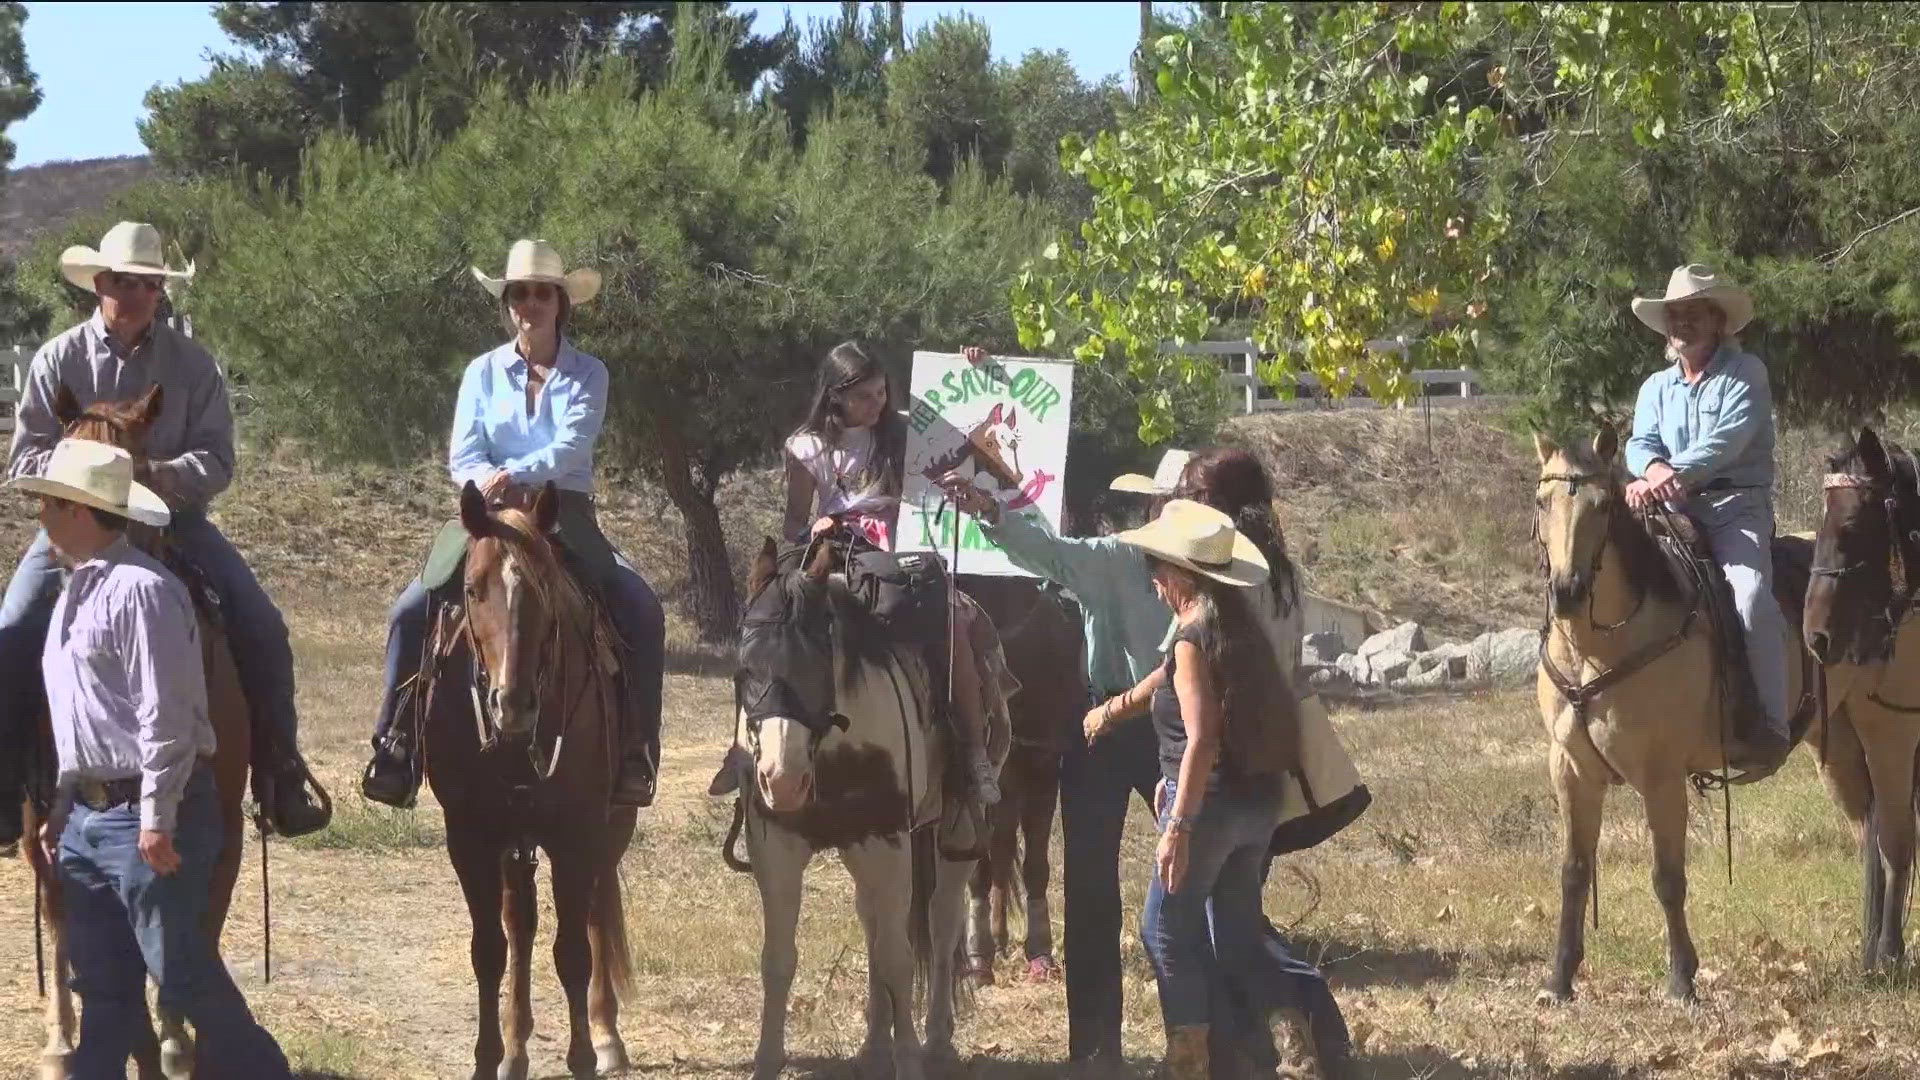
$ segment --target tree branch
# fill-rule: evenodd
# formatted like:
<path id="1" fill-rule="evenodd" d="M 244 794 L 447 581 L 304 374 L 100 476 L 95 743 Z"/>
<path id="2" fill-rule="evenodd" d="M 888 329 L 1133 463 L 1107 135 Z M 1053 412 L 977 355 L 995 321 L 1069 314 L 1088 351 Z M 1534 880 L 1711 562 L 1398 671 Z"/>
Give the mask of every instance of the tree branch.
<path id="1" fill-rule="evenodd" d="M 1920 214 L 1920 206 L 1914 206 L 1894 216 L 1859 233 L 1843 247 L 1822 255 L 1817 261 L 1824 265 L 1830 266 L 1844 258 L 1864 239 L 1916 214 Z"/>

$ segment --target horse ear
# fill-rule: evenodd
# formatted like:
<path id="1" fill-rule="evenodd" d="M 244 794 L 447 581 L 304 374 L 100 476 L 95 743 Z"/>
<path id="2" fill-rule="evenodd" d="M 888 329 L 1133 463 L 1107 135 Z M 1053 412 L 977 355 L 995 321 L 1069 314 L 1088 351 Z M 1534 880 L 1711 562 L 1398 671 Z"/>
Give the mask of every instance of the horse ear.
<path id="1" fill-rule="evenodd" d="M 820 544 L 805 572 L 808 580 L 817 585 L 824 583 L 831 572 L 833 556 L 832 547 L 827 544 Z"/>
<path id="2" fill-rule="evenodd" d="M 757 594 L 761 588 L 777 574 L 778 545 L 771 536 L 764 538 L 763 546 L 753 562 L 749 577 L 749 596 Z"/>
<path id="3" fill-rule="evenodd" d="M 135 420 L 142 425 L 150 426 L 160 415 L 163 404 L 163 388 L 157 381 L 134 403 Z"/>
<path id="4" fill-rule="evenodd" d="M 1593 451 L 1602 461 L 1611 463 L 1618 451 L 1618 433 L 1611 423 L 1603 421 L 1599 426 L 1593 441 Z"/>
<path id="5" fill-rule="evenodd" d="M 1893 471 L 1884 446 L 1871 427 L 1863 427 L 1856 446 L 1861 461 L 1868 475 L 1876 477 L 1885 477 Z"/>
<path id="6" fill-rule="evenodd" d="M 1537 430 L 1533 431 L 1533 439 L 1540 466 L 1546 466 L 1560 450 L 1557 444 L 1542 431 Z"/>
<path id="7" fill-rule="evenodd" d="M 557 488 L 553 481 L 549 480 L 536 493 L 532 508 L 532 517 L 537 530 L 543 535 L 550 534 L 557 523 L 558 511 L 558 499 Z"/>
<path id="8" fill-rule="evenodd" d="M 1002 422 L 1003 408 L 1002 404 L 996 404 L 991 411 L 988 418 L 989 425 L 996 425 Z"/>
<path id="9" fill-rule="evenodd" d="M 1017 415 L 1017 409 L 1011 407 L 1007 410 L 1005 422 L 1010 429 L 1016 427 Z"/>
<path id="10" fill-rule="evenodd" d="M 491 534 L 492 519 L 484 497 L 475 483 L 469 479 L 462 487 L 460 498 L 460 518 L 469 535 L 476 539 L 484 539 Z"/>
<path id="11" fill-rule="evenodd" d="M 54 415 L 63 428 L 70 425 L 80 417 L 82 409 L 70 387 L 62 381 L 58 387 L 52 404 Z"/>

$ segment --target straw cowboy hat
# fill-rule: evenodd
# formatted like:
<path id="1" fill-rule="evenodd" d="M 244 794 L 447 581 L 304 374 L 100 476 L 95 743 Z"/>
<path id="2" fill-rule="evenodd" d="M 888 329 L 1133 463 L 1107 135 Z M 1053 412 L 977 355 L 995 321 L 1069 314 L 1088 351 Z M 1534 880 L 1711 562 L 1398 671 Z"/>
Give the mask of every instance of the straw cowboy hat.
<path id="1" fill-rule="evenodd" d="M 88 292 L 95 292 L 94 277 L 101 272 L 118 272 L 184 282 L 192 278 L 195 270 L 191 262 L 183 272 L 164 265 L 163 241 L 158 230 L 151 224 L 123 221 L 113 226 L 103 237 L 97 250 L 79 244 L 68 248 L 60 255 L 60 268 L 67 281 Z"/>
<path id="2" fill-rule="evenodd" d="M 1632 311 L 1643 323 L 1664 336 L 1668 329 L 1666 305 L 1688 300 L 1710 300 L 1717 304 L 1726 315 L 1726 334 L 1736 333 L 1752 319 L 1753 303 L 1750 295 L 1729 281 L 1721 278 L 1707 265 L 1695 263 L 1676 268 L 1670 277 L 1666 295 L 1660 298 L 1637 297 L 1631 301 Z"/>
<path id="3" fill-rule="evenodd" d="M 566 272 L 560 253 L 547 241 L 522 239 L 514 242 L 509 250 L 505 271 L 499 279 L 490 277 L 477 267 L 471 267 L 472 275 L 496 298 L 500 297 L 508 284 L 516 282 L 540 282 L 563 287 L 572 305 L 577 306 L 591 301 L 601 288 L 602 278 L 598 271 L 584 268 Z"/>
<path id="4" fill-rule="evenodd" d="M 165 526 L 171 517 L 166 503 L 155 492 L 133 481 L 133 461 L 127 450 L 95 441 L 71 438 L 59 441 L 47 460 L 42 475 L 17 477 L 7 482 L 5 487 L 31 494 L 58 498 L 100 509 L 147 525 Z"/>
<path id="5" fill-rule="evenodd" d="M 1240 586 L 1256 586 L 1267 579 L 1269 568 L 1265 557 L 1253 542 L 1238 532 L 1225 514 L 1209 506 L 1186 499 L 1170 499 L 1157 518 L 1143 527 L 1119 533 L 1116 540 L 1139 548 L 1153 556 L 1224 583 Z"/>
<path id="6" fill-rule="evenodd" d="M 1186 466 L 1192 457 L 1191 451 L 1171 449 L 1163 454 L 1152 477 L 1136 473 L 1121 474 L 1110 483 L 1110 490 L 1147 495 L 1168 495 L 1177 490 Z"/>

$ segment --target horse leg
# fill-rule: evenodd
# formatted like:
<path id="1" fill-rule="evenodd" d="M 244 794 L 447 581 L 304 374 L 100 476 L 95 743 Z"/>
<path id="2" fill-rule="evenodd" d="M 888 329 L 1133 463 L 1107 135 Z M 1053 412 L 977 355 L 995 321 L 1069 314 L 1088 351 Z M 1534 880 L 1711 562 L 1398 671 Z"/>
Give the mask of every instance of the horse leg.
<path id="1" fill-rule="evenodd" d="M 1831 798 L 1846 819 L 1859 847 L 1862 872 L 1862 919 L 1861 958 L 1862 970 L 1870 971 L 1875 967 L 1878 933 L 1886 885 L 1885 869 L 1878 856 L 1878 840 L 1873 831 L 1874 792 L 1863 745 L 1845 704 L 1835 706 L 1825 720 L 1820 742 L 1813 743 L 1824 752 L 1819 762 L 1821 776 Z"/>
<path id="2" fill-rule="evenodd" d="M 1045 779 L 1030 792 L 1022 811 L 1022 824 L 1024 849 L 1022 875 L 1026 907 L 1026 931 L 1025 948 L 1029 979 L 1040 980 L 1054 976 L 1058 969 L 1054 959 L 1050 910 L 1048 901 L 1050 842 L 1058 795 L 1058 772 L 1054 761 L 1050 759 L 1036 768 L 1045 769 Z"/>
<path id="3" fill-rule="evenodd" d="M 842 857 L 854 879 L 857 904 L 867 936 L 869 956 L 869 991 L 868 1032 L 861 1056 L 863 1062 L 878 1064 L 890 1036 L 895 1080 L 923 1080 L 923 1054 L 916 1031 L 914 1011 L 915 960 L 910 929 L 912 901 L 912 845 L 900 837 L 891 842 L 879 837 L 842 849 Z"/>
<path id="4" fill-rule="evenodd" d="M 978 986 L 993 985 L 994 978 L 995 938 L 992 915 L 997 898 L 993 880 L 993 859 L 990 851 L 989 857 L 972 864 L 968 890 L 968 919 L 965 945 L 968 962 L 966 976 Z"/>
<path id="5" fill-rule="evenodd" d="M 40 1056 L 40 1075 L 43 1080 L 64 1080 L 69 1075 L 72 1054 L 78 1039 L 78 1025 L 70 989 L 62 895 L 56 867 L 46 859 L 38 841 L 41 821 L 31 800 L 26 800 L 23 815 L 24 829 L 20 849 L 34 876 L 34 886 L 41 909 L 41 927 L 48 944 L 47 985 L 44 1015 L 46 1040 Z"/>
<path id="6" fill-rule="evenodd" d="M 532 953 L 537 930 L 538 907 L 535 889 L 535 864 L 532 858 L 523 859 L 510 850 L 502 861 L 502 927 L 506 940 L 506 980 L 508 999 L 503 1035 L 503 1058 L 498 1069 L 499 1080 L 525 1080 L 529 1072 L 528 1043 L 533 1031 L 530 985 Z"/>
<path id="7" fill-rule="evenodd" d="M 1886 865 L 1881 860 L 1873 807 L 1869 806 L 1863 826 L 1859 831 L 1860 839 L 1859 845 L 1863 876 L 1863 910 L 1862 971 L 1872 972 L 1877 969 L 1879 957 L 1879 941 L 1887 887 Z"/>
<path id="8" fill-rule="evenodd" d="M 812 853 L 807 844 L 797 836 L 760 818 L 750 809 L 745 825 L 749 854 L 763 908 L 763 944 L 761 956 L 763 999 L 760 1033 L 754 1061 L 753 1080 L 777 1080 L 786 1065 L 785 1031 L 790 993 L 798 962 L 796 935 L 802 897 L 803 875 Z"/>
<path id="9" fill-rule="evenodd" d="M 1604 780 L 1597 776 L 1583 776 L 1570 753 L 1556 742 L 1550 747 L 1550 770 L 1561 815 L 1563 850 L 1561 877 L 1561 904 L 1555 965 L 1545 992 L 1560 1001 L 1572 1000 L 1574 978 L 1584 958 L 1584 917 L 1597 859 L 1597 849 L 1605 792 Z"/>
<path id="10" fill-rule="evenodd" d="M 1888 716 L 1883 723 L 1860 729 L 1873 789 L 1872 831 L 1886 880 L 1877 919 L 1871 928 L 1873 968 L 1893 969 L 1904 956 L 1904 914 L 1911 886 L 1915 850 L 1914 765 L 1917 739 L 1901 718 Z"/>
<path id="11" fill-rule="evenodd" d="M 507 942 L 503 927 L 503 894 L 502 849 L 492 838 L 462 835 L 476 829 L 472 824 L 454 818 L 448 821 L 448 850 L 468 908 L 471 923 L 470 956 L 477 984 L 478 1014 L 473 1080 L 496 1080 L 503 1057 L 499 994 L 507 958 Z"/>
<path id="12" fill-rule="evenodd" d="M 1670 967 L 1668 997 L 1689 1004 L 1695 1000 L 1694 976 L 1699 962 L 1686 919 L 1686 849 L 1688 808 L 1685 781 L 1677 771 L 1650 783 L 1643 798 L 1654 849 L 1653 887 L 1665 914 Z"/>
<path id="13" fill-rule="evenodd" d="M 931 955 L 928 962 L 925 1056 L 932 1061 L 950 1062 L 957 1060 L 953 1040 L 955 1024 L 955 990 L 959 978 L 953 966 L 965 928 L 969 884 L 974 876 L 974 864 L 942 859 L 938 861 L 929 917 Z"/>
<path id="14" fill-rule="evenodd" d="M 569 1032 L 566 1062 L 572 1078 L 590 1080 L 596 1076 L 597 1063 L 589 1014 L 589 992 L 593 969 L 593 955 L 587 927 L 603 855 L 597 834 L 589 843 L 576 843 L 551 851 L 551 874 L 556 926 L 553 947 L 553 961 L 567 1001 Z"/>
<path id="15" fill-rule="evenodd" d="M 627 1070 L 630 1066 L 627 1052 L 618 1030 L 620 995 L 631 993 L 631 961 L 625 928 L 620 862 L 631 841 L 638 813 L 633 808 L 616 808 L 610 816 L 608 833 L 588 928 L 594 958 L 588 1007 L 598 1068 L 603 1074 Z"/>

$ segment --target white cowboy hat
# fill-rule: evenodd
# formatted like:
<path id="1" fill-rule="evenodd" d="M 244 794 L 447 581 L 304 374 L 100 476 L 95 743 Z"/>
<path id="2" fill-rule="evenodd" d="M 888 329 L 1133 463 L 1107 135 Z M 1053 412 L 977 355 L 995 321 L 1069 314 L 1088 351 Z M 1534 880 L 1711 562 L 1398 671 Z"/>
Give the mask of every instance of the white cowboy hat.
<path id="1" fill-rule="evenodd" d="M 1234 528 L 1231 518 L 1216 509 L 1191 500 L 1172 499 L 1156 518 L 1145 526 L 1118 534 L 1116 540 L 1139 548 L 1156 557 L 1225 583 L 1240 586 L 1255 586 L 1266 580 L 1269 570 L 1267 560 L 1257 546 Z"/>
<path id="2" fill-rule="evenodd" d="M 1632 312 L 1646 325 L 1665 336 L 1668 329 L 1666 305 L 1684 300 L 1710 300 L 1717 304 L 1726 315 L 1725 333 L 1735 334 L 1752 319 L 1753 303 L 1748 293 L 1733 284 L 1718 277 L 1710 267 L 1696 263 L 1676 268 L 1671 274 L 1665 296 L 1660 298 L 1635 297 L 1631 303 Z"/>
<path id="3" fill-rule="evenodd" d="M 521 239 L 514 242 L 509 250 L 505 271 L 499 279 L 489 277 L 477 267 L 471 267 L 472 275 L 496 298 L 500 297 L 508 284 L 515 282 L 541 282 L 563 287 L 571 304 L 575 306 L 587 303 L 597 295 L 602 283 L 601 273 L 590 269 L 577 269 L 566 273 L 561 255 L 548 241 Z"/>
<path id="4" fill-rule="evenodd" d="M 184 272 L 165 266 L 162 238 L 158 230 L 151 224 L 123 221 L 113 226 L 103 237 L 97 250 L 80 245 L 70 246 L 60 255 L 60 270 L 70 283 L 90 293 L 95 291 L 94 278 L 99 273 L 112 271 L 184 282 L 192 278 L 195 271 L 191 262 Z"/>
<path id="5" fill-rule="evenodd" d="M 49 456 L 41 475 L 17 477 L 7 482 L 6 487 L 29 494 L 56 497 L 103 510 L 151 526 L 165 526 L 171 518 L 167 505 L 155 492 L 133 481 L 133 460 L 125 449 L 90 440 L 71 438 L 61 440 Z"/>
<path id="6" fill-rule="evenodd" d="M 1192 453 L 1186 450 L 1170 449 L 1163 454 L 1152 477 L 1136 473 L 1121 474 L 1110 483 L 1110 490 L 1147 495 L 1168 495 L 1177 490 L 1186 466 L 1192 457 Z"/>

